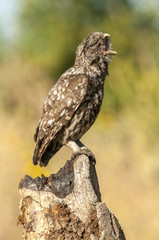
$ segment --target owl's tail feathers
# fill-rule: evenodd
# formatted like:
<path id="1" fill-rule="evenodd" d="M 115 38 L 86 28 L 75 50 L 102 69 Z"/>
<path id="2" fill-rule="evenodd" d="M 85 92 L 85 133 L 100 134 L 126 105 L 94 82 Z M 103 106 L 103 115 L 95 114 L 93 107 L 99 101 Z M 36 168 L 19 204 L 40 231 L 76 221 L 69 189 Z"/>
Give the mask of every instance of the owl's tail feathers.
<path id="1" fill-rule="evenodd" d="M 33 164 L 36 165 L 38 164 L 39 160 L 39 154 L 40 144 L 41 146 L 40 142 L 36 142 L 38 143 L 36 144 L 33 156 Z"/>
<path id="2" fill-rule="evenodd" d="M 43 145 L 41 141 L 37 141 L 37 143 L 34 151 L 33 160 L 34 165 L 40 164 L 38 165 L 42 167 L 44 166 L 48 166 L 47 165 L 49 161 L 62 146 L 63 145 L 58 142 L 52 141 L 48 143 L 50 144 L 45 145 L 45 147 L 41 146 Z"/>
<path id="3" fill-rule="evenodd" d="M 36 129 L 34 136 L 34 140 L 36 143 L 37 139 L 39 130 L 39 124 L 38 127 Z"/>

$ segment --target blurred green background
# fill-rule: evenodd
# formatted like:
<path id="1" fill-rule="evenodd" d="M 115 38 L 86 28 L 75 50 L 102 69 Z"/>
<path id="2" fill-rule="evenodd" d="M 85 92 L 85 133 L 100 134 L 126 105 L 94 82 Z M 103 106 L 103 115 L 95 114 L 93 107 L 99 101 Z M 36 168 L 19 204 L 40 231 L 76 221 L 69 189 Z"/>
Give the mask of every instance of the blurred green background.
<path id="1" fill-rule="evenodd" d="M 34 148 L 33 135 L 41 114 L 43 102 L 49 90 L 63 72 L 69 67 L 73 65 L 76 47 L 90 33 L 94 31 L 108 32 L 111 36 L 113 47 L 119 54 L 113 58 L 109 68 L 109 74 L 105 86 L 105 96 L 101 112 L 96 122 L 89 132 L 82 139 L 85 145 L 89 147 L 95 154 L 97 161 L 96 167 L 102 195 L 102 199 L 118 218 L 124 230 L 127 239 L 154 240 L 159 240 L 159 12 L 159 2 L 154 0 L 150 1 L 144 0 L 137 1 L 133 0 L 49 0 L 45 1 L 39 0 L 7 0 L 0 3 L 0 127 L 0 153 L 1 163 L 0 186 L 0 239 L 6 240 L 17 239 L 22 239 L 22 227 L 16 225 L 20 197 L 18 191 L 18 183 L 25 173 L 35 177 L 43 173 L 48 176 L 50 173 L 54 173 L 60 169 L 70 157 L 71 151 L 64 147 L 55 156 L 45 169 L 32 165 L 32 157 Z"/>

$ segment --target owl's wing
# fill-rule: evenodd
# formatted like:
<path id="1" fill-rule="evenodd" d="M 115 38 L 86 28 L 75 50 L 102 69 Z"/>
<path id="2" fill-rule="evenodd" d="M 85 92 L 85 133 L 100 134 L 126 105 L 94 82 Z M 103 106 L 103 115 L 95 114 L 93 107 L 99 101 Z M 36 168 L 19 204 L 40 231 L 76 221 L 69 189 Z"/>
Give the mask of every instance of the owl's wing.
<path id="1" fill-rule="evenodd" d="M 34 164 L 41 163 L 41 165 L 46 165 L 52 156 L 60 149 L 61 145 L 55 141 L 59 133 L 63 134 L 62 133 L 63 128 L 66 126 L 81 103 L 86 95 L 87 91 L 88 83 L 88 78 L 84 75 L 78 74 L 80 75 L 70 75 L 61 77 L 55 85 L 50 91 L 44 103 L 43 112 L 42 116 L 34 136 L 36 143 L 33 159 Z M 45 156 L 46 159 L 41 159 Z"/>

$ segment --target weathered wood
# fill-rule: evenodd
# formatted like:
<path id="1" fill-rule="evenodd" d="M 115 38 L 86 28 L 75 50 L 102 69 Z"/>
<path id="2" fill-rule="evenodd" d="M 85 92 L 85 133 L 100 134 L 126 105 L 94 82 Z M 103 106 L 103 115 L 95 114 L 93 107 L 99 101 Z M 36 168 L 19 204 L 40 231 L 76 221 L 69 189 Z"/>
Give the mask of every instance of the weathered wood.
<path id="1" fill-rule="evenodd" d="M 53 174 L 48 178 L 43 176 L 33 179 L 27 175 L 21 181 L 19 185 L 19 190 L 21 195 L 20 212 L 17 222 L 23 225 L 23 239 L 31 240 L 35 239 L 44 240 L 52 240 L 56 239 L 61 240 L 65 239 L 72 240 L 80 239 L 101 240 L 125 240 L 124 234 L 114 214 L 107 208 L 105 204 L 101 202 L 101 196 L 94 164 L 86 155 L 79 155 L 76 159 L 68 161 L 64 167 L 57 174 Z"/>

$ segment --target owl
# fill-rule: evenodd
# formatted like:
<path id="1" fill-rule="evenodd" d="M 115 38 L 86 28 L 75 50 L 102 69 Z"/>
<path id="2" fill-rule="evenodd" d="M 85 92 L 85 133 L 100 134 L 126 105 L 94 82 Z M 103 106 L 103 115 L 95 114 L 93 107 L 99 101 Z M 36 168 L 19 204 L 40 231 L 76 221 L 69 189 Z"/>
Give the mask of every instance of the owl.
<path id="1" fill-rule="evenodd" d="M 90 150 L 84 146 L 80 140 L 81 137 L 85 134 L 95 121 L 99 113 L 104 95 L 104 85 L 105 79 L 108 74 L 108 65 L 113 55 L 117 53 L 111 49 L 110 36 L 109 34 L 100 32 L 94 32 L 84 39 L 81 44 L 77 47 L 74 65 L 65 72 L 62 75 L 57 82 L 52 88 L 45 99 L 43 107 L 43 112 L 34 136 L 36 144 L 33 157 L 33 163 L 42 166 L 46 166 L 50 160 L 63 145 L 65 145 L 71 148 L 73 152 L 72 157 L 76 156 L 79 154 L 85 154 L 89 156 L 93 156 Z"/>

